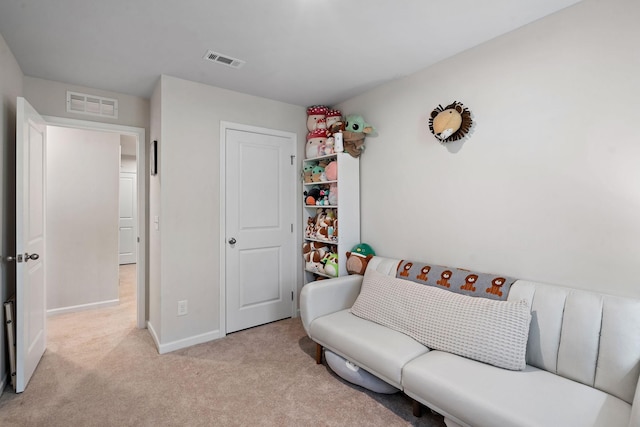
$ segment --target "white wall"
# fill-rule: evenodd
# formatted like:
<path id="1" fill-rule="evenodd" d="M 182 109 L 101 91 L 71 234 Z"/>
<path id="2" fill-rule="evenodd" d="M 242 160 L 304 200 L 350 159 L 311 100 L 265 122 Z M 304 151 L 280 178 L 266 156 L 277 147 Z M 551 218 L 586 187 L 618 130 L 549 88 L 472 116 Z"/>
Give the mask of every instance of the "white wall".
<path id="1" fill-rule="evenodd" d="M 339 105 L 345 113 L 360 113 L 379 130 L 379 137 L 367 138 L 367 148 L 361 159 L 362 237 L 381 255 L 420 260 L 624 295 L 640 296 L 637 277 L 640 249 L 640 152 L 638 120 L 640 113 L 640 56 L 638 52 L 640 3 L 635 0 L 588 0 L 470 50 L 405 79 L 378 88 Z M 428 115 L 435 106 L 456 100 L 462 102 L 472 110 L 476 124 L 473 134 L 463 143 L 439 144 L 428 130 Z"/>
<path id="2" fill-rule="evenodd" d="M 27 76 L 24 77 L 24 96 L 41 115 L 45 115 L 106 123 L 145 128 L 148 133 L 149 119 L 149 100 L 141 97 L 70 84 Z M 74 113 L 66 111 L 66 91 L 72 91 L 110 98 L 118 99 L 118 119 Z"/>
<path id="3" fill-rule="evenodd" d="M 47 158 L 47 310 L 51 313 L 74 311 L 117 303 L 119 297 L 118 286 L 119 173 L 120 139 L 119 134 L 48 126 Z"/>
<path id="4" fill-rule="evenodd" d="M 298 156 L 302 154 L 306 132 L 306 112 L 304 108 L 166 76 L 161 77 L 161 127 L 159 175 L 155 179 L 160 187 L 160 214 L 161 257 L 151 261 L 159 274 L 151 285 L 152 303 L 160 306 L 151 308 L 152 328 L 158 333 L 161 346 L 192 338 L 210 339 L 219 334 L 220 300 L 220 203 L 219 185 L 220 121 L 227 121 L 297 133 L 299 145 Z M 187 316 L 177 317 L 177 304 L 178 300 L 188 300 L 189 312 Z M 152 190 L 151 210 L 158 209 L 153 199 L 157 194 Z M 154 324 L 156 318 L 162 321 L 161 329 Z M 152 100 L 152 118 L 157 105 Z"/>
<path id="5" fill-rule="evenodd" d="M 0 190 L 0 302 L 6 301 L 15 291 L 15 264 L 4 262 L 4 257 L 15 255 L 15 175 L 16 97 L 22 96 L 23 74 L 15 58 L 0 33 L 0 177 L 1 181 Z M 0 393 L 1 395 L 8 380 L 6 339 L 4 321 L 0 330 Z"/>

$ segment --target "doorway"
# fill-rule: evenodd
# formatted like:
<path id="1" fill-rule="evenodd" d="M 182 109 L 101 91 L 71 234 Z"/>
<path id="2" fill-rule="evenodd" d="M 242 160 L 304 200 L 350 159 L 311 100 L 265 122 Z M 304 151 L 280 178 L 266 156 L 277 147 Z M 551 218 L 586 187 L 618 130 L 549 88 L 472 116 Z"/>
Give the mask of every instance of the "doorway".
<path id="1" fill-rule="evenodd" d="M 135 140 L 135 164 L 136 174 L 139 178 L 135 184 L 136 196 L 135 206 L 137 217 L 135 222 L 137 235 L 136 240 L 137 247 L 136 264 L 136 327 L 141 328 L 146 328 L 146 255 L 147 251 L 146 244 L 146 197 L 146 159 L 145 130 L 141 128 L 70 119 L 48 116 L 43 116 L 48 125 L 63 128 L 84 130 L 111 134 L 124 135 Z M 119 264 L 116 257 L 116 269 Z M 81 256 L 87 254 L 75 254 Z M 119 232 L 114 229 L 114 233 Z"/>

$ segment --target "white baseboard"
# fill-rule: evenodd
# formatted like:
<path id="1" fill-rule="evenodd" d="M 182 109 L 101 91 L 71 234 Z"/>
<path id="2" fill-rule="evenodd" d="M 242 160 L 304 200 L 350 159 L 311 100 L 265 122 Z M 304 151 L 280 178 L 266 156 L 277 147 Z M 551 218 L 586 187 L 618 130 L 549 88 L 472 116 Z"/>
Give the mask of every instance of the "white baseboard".
<path id="1" fill-rule="evenodd" d="M 59 308 L 47 310 L 47 316 L 53 316 L 68 313 L 83 311 L 114 306 L 119 305 L 119 298 L 114 300 L 103 301 L 99 302 L 86 304 L 66 307 Z"/>
<path id="2" fill-rule="evenodd" d="M 147 322 L 147 327 L 158 350 L 159 354 L 164 354 L 184 348 L 218 339 L 224 336 L 219 330 L 212 331 L 202 334 L 167 343 L 165 344 L 161 344 L 155 330 L 150 322 Z"/>
<path id="3" fill-rule="evenodd" d="M 159 339 L 153 326 L 150 321 L 147 321 L 146 325 L 147 327 L 147 329 L 151 335 L 152 338 L 158 351 L 159 351 L 160 345 Z"/>

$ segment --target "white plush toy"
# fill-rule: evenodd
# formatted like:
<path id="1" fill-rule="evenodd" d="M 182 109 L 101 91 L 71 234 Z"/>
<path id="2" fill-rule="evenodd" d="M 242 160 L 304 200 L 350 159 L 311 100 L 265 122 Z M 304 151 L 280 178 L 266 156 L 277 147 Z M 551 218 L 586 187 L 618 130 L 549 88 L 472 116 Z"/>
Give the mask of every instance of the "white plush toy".
<path id="1" fill-rule="evenodd" d="M 322 128 L 326 129 L 326 115 L 329 109 L 325 106 L 316 105 L 307 108 L 307 128 L 309 132 L 311 132 L 319 128 L 318 121 L 322 119 L 323 123 L 319 126 L 325 126 Z"/>
<path id="2" fill-rule="evenodd" d="M 323 149 L 326 144 L 327 134 L 326 129 L 315 129 L 315 130 L 307 134 L 307 141 L 305 150 L 307 159 L 318 157 L 321 155 L 321 149 Z"/>

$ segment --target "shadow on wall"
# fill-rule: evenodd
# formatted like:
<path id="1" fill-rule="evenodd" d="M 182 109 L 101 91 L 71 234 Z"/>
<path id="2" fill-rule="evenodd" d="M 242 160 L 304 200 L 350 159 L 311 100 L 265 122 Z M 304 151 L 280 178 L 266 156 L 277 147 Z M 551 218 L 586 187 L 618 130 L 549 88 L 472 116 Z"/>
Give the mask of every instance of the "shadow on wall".
<path id="1" fill-rule="evenodd" d="M 2 157 L 3 163 L 1 167 L 2 173 L 2 216 L 3 220 L 1 226 L 0 240 L 1 254 L 5 256 L 15 255 L 16 247 L 16 235 L 15 231 L 16 211 L 15 199 L 16 173 L 16 153 L 15 149 L 16 127 L 16 112 L 14 103 L 5 97 L 3 109 L 5 116 L 3 119 L 5 124 L 5 133 L 2 137 L 3 144 L 2 149 Z M 3 262 L 3 277 L 0 277 L 0 282 L 2 285 L 1 294 L 3 297 L 3 302 L 15 292 L 15 266 L 11 263 Z"/>

